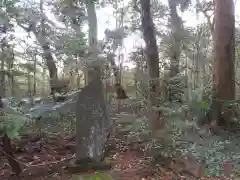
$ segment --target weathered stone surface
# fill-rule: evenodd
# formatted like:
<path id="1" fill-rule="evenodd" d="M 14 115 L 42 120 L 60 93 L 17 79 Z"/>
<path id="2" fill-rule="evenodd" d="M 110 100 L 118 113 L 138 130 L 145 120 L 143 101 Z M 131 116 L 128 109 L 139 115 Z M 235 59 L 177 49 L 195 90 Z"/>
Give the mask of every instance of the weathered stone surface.
<path id="1" fill-rule="evenodd" d="M 76 125 L 77 141 L 77 153 L 76 151 L 77 160 L 86 159 L 84 158 L 90 157 L 96 161 L 100 161 L 103 157 L 105 146 L 109 133 L 109 119 L 107 109 L 107 105 L 104 98 L 103 86 L 101 80 L 96 78 L 91 81 L 88 86 L 82 89 L 78 94 L 76 105 L 76 121 L 77 127 Z"/>

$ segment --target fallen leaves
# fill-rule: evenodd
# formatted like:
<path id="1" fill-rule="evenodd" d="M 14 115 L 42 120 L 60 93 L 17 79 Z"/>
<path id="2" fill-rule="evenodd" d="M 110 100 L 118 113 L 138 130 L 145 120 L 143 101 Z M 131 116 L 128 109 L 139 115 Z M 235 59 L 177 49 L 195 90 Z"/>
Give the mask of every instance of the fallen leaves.
<path id="1" fill-rule="evenodd" d="M 74 158 L 75 148 L 75 142 L 70 140 L 70 138 L 53 137 L 44 139 L 38 138 L 34 138 L 30 136 L 25 136 L 20 140 L 15 140 L 13 144 L 14 144 L 15 154 L 18 161 L 23 168 L 23 172 L 21 173 L 21 177 L 25 180 L 31 180 L 35 178 L 45 179 L 49 178 L 53 176 L 56 177 L 56 174 L 60 175 L 64 174 L 64 170 L 68 163 L 70 159 Z M 6 169 L 7 160 L 2 155 L 1 159 L 2 158 L 5 163 L 0 163 L 0 179 L 3 180 L 9 179 L 8 178 L 11 173 L 11 169 L 8 165 Z M 21 151 L 18 150 L 21 149 Z"/>
<path id="2" fill-rule="evenodd" d="M 132 144 L 130 144 L 124 141 L 124 135 L 123 134 L 110 138 L 110 144 L 115 144 L 116 148 L 115 147 L 114 152 L 111 157 L 113 159 L 114 165 L 112 172 L 114 179 L 118 180 L 157 180 L 186 179 L 195 179 L 199 178 L 202 180 L 227 180 L 227 177 L 204 177 L 204 165 L 198 163 L 196 159 L 190 154 L 184 157 L 176 159 L 169 159 L 166 163 L 164 167 L 157 164 L 152 164 L 151 157 L 147 157 L 145 153 L 139 148 L 132 148 Z M 230 165 L 226 165 L 227 168 L 230 168 Z M 148 144 L 145 141 L 144 144 Z"/>
<path id="3" fill-rule="evenodd" d="M 193 156 L 189 155 L 183 158 L 175 159 L 171 159 L 167 162 L 166 162 L 164 167 L 157 164 L 153 164 L 151 158 L 147 156 L 142 147 L 142 144 L 146 146 L 147 142 L 138 142 L 133 145 L 125 142 L 126 138 L 123 134 L 114 136 L 116 137 L 110 137 L 109 144 L 110 149 L 107 158 L 113 163 L 113 167 L 110 173 L 113 176 L 114 180 L 169 180 L 178 178 L 179 179 L 187 179 L 187 174 L 192 180 L 199 176 L 201 180 L 223 180 L 228 178 L 222 177 L 204 177 L 204 165 L 198 164 L 196 160 Z M 75 137 L 70 137 L 64 138 L 55 136 L 53 137 L 47 137 L 43 139 L 39 138 L 35 138 L 32 136 L 24 136 L 23 139 L 14 141 L 15 154 L 23 169 L 21 176 L 24 180 L 66 180 L 70 180 L 71 175 L 66 170 L 66 168 L 69 163 L 75 156 Z M 0 180 L 6 180 L 12 175 L 11 170 L 6 160 L 3 156 L 5 154 L 1 153 L 0 176 Z M 228 176 L 231 174 L 232 166 L 230 163 L 224 165 L 225 175 Z M 96 172 L 90 170 L 90 174 Z"/>

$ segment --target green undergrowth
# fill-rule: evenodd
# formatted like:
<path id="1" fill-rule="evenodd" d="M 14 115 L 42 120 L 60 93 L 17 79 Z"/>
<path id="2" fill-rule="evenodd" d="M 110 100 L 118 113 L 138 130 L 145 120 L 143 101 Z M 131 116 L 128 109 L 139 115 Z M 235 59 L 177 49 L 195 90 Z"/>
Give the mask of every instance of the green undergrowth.
<path id="1" fill-rule="evenodd" d="M 127 134 L 127 139 L 128 143 L 132 143 L 151 139 L 151 146 L 147 147 L 150 153 L 156 163 L 160 163 L 163 158 L 170 158 L 184 156 L 191 153 L 199 162 L 205 166 L 205 176 L 218 176 L 223 175 L 224 164 L 229 163 L 233 164 L 233 170 L 236 176 L 240 170 L 240 150 L 240 139 L 227 136 L 216 136 L 212 135 L 208 137 L 204 138 L 199 135 L 200 128 L 196 124 L 197 116 L 203 115 L 197 113 L 205 113 L 209 108 L 209 104 L 205 102 L 195 105 L 200 109 L 194 110 L 194 106 L 191 107 L 194 119 L 191 121 L 186 121 L 184 114 L 186 109 L 187 108 L 176 104 L 165 103 L 163 106 L 159 107 L 164 114 L 166 122 L 166 127 L 155 134 L 155 136 L 152 136 L 151 131 L 148 126 L 148 121 L 147 117 L 137 118 L 133 116 L 125 116 L 117 122 L 122 127 L 118 130 Z M 194 139 L 190 142 L 187 137 L 190 137 Z"/>

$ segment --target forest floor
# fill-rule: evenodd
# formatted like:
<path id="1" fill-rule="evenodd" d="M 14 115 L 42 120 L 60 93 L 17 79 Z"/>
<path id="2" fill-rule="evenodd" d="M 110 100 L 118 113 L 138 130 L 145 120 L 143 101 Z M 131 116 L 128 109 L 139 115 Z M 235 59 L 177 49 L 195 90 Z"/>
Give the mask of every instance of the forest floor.
<path id="1" fill-rule="evenodd" d="M 49 135 L 43 138 L 39 138 L 33 134 L 29 134 L 18 140 L 14 140 L 13 145 L 17 161 L 19 162 L 23 170 L 21 176 L 21 180 L 75 180 L 70 173 L 66 170 L 71 160 L 75 159 L 75 137 L 61 137 L 58 135 Z M 118 126 L 117 132 L 115 136 L 110 137 L 109 144 L 109 153 L 107 158 L 112 164 L 112 170 L 108 172 L 115 180 L 163 180 L 186 179 L 180 175 L 183 169 L 181 166 L 186 164 L 181 164 L 178 166 L 174 166 L 170 163 L 166 166 L 161 166 L 155 163 L 152 163 L 152 159 L 148 155 L 141 147 L 145 147 L 150 142 L 138 142 L 134 144 L 129 144 L 126 140 L 127 133 L 120 133 L 121 126 Z M 12 174 L 11 169 L 8 164 L 4 153 L 1 148 L 0 155 L 0 180 L 6 180 L 10 179 L 15 180 L 17 179 Z M 211 177 L 207 178 L 202 177 L 201 179 L 225 179 L 227 178 Z M 126 118 L 126 113 L 123 115 L 119 114 L 119 118 Z M 136 119 L 133 115 L 127 114 L 128 118 Z M 187 165 L 194 167 L 193 163 Z M 190 179 L 197 179 L 192 176 Z M 198 171 L 200 171 L 198 167 Z"/>

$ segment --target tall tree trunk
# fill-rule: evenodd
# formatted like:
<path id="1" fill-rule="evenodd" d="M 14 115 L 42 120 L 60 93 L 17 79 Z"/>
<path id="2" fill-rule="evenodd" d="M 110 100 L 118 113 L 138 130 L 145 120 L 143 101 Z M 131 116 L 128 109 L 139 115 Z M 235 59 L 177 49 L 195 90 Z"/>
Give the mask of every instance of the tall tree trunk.
<path id="1" fill-rule="evenodd" d="M 91 56 L 93 56 L 93 59 L 97 60 L 97 52 L 95 52 L 97 49 L 97 41 L 98 43 L 97 34 L 97 28 L 98 30 L 97 23 L 97 19 L 95 6 L 94 1 L 90 0 L 86 0 L 86 4 L 88 19 L 88 23 L 89 27 L 88 36 L 89 45 L 91 48 L 92 52 Z M 90 67 L 94 65 L 90 65 L 85 78 L 87 79 L 87 83 L 91 82 L 94 71 L 95 70 Z"/>
<path id="2" fill-rule="evenodd" d="M 211 16 L 207 13 L 208 9 L 210 9 L 212 8 L 208 6 L 204 6 L 208 8 L 204 8 L 203 4 L 205 4 L 199 1 L 201 0 L 196 0 L 197 6 L 200 7 L 201 12 L 202 12 L 206 19 L 210 30 L 212 39 L 214 39 L 214 32 L 215 26 L 214 28 L 215 22 L 215 18 L 212 19 L 214 20 L 211 20 Z M 212 71 L 213 69 L 212 76 L 212 92 L 215 92 L 216 86 L 216 58 L 213 59 Z M 213 1 L 213 8 L 215 11 L 214 0 Z M 212 51 L 212 54 L 214 54 L 214 51 Z"/>
<path id="3" fill-rule="evenodd" d="M 107 58 L 110 63 L 112 70 L 113 70 L 114 78 L 115 92 L 116 90 L 117 99 L 124 99 L 128 98 L 125 91 L 122 86 L 121 83 L 121 76 L 119 67 L 117 67 L 117 66 L 112 55 L 110 53 Z M 120 100 L 118 103 L 118 107 L 120 107 Z"/>
<path id="4" fill-rule="evenodd" d="M 170 71 L 170 78 L 172 78 L 176 76 L 179 72 L 179 65 L 181 50 L 181 34 L 182 24 L 181 19 L 177 13 L 177 4 L 176 0 L 168 0 L 170 11 L 171 22 L 172 30 L 173 41 L 172 42 L 171 56 Z M 178 93 L 179 92 L 176 92 L 174 87 L 175 85 L 180 82 L 175 82 L 171 83 L 170 81 L 169 95 L 169 99 L 170 101 L 174 100 L 178 100 L 179 98 L 176 97 Z"/>
<path id="5" fill-rule="evenodd" d="M 46 68 L 44 64 L 43 66 L 42 69 L 43 67 L 42 72 L 42 77 L 43 81 L 42 88 L 42 96 L 46 95 L 45 94 L 45 80 Z"/>
<path id="6" fill-rule="evenodd" d="M 149 97 L 151 104 L 156 106 L 157 104 L 157 97 L 156 99 L 158 85 L 159 71 L 159 58 L 155 32 L 154 24 L 152 18 L 152 16 L 150 10 L 150 0 L 142 0 L 140 1 L 141 5 L 141 11 L 142 19 L 141 17 L 143 35 L 146 46 L 146 51 L 145 51 L 147 59 L 148 65 L 148 72 L 150 80 L 149 85 Z"/>
<path id="7" fill-rule="evenodd" d="M 1 93 L 0 95 L 3 97 L 5 97 L 5 71 L 4 69 L 5 65 L 5 57 L 6 59 L 5 54 L 4 47 L 4 43 L 1 43 L 2 58 L 1 59 L 1 75 L 0 73 L 1 77 L 1 83 L 0 81 L 1 89 Z M 3 41 L 6 39 L 4 38 L 2 41 Z"/>
<path id="8" fill-rule="evenodd" d="M 95 51 L 97 46 L 97 20 L 95 6 L 94 1 L 90 0 L 86 0 L 86 7 L 88 16 L 88 20 L 89 28 L 88 35 L 89 45 L 93 51 L 91 55 L 93 59 L 97 60 L 97 55 Z M 76 157 L 77 161 L 80 161 L 87 158 L 93 158 L 93 153 L 94 155 L 96 149 L 95 144 L 97 143 L 93 142 L 95 143 L 84 144 L 85 140 L 84 141 L 83 137 L 78 136 L 77 141 L 82 142 L 78 144 L 77 149 Z M 96 72 L 95 73 L 94 67 L 92 70 L 92 66 L 91 63 L 89 67 L 88 65 L 87 73 L 85 74 L 86 82 L 89 84 L 92 80 L 93 77 Z M 76 129 L 76 133 L 81 135 L 83 131 L 82 127 L 78 124 L 77 123 Z M 86 130 L 83 136 L 87 137 L 91 137 L 91 133 L 92 134 L 90 129 L 86 129 Z M 92 149 L 94 152 L 92 152 L 88 149 Z M 95 139 L 93 139 L 91 140 L 95 141 Z"/>
<path id="9" fill-rule="evenodd" d="M 86 0 L 86 4 L 88 17 L 89 33 L 88 35 L 89 45 L 92 46 L 96 46 L 97 44 L 97 28 L 98 30 L 97 23 L 97 19 L 95 7 L 94 1 L 90 0 Z"/>
<path id="10" fill-rule="evenodd" d="M 75 71 L 77 75 L 77 77 L 76 82 L 77 80 L 76 84 L 78 89 L 80 88 L 81 77 L 78 66 L 80 59 L 77 55 L 76 62 L 77 60 L 76 64 L 77 62 L 77 69 L 76 67 Z"/>
<path id="11" fill-rule="evenodd" d="M 36 24 L 33 24 L 36 22 L 31 22 L 31 29 L 28 28 L 30 27 L 24 27 L 21 23 L 17 22 L 20 27 L 21 27 L 27 32 L 31 31 L 35 36 L 36 38 L 43 50 L 43 57 L 45 60 L 48 68 L 50 79 L 51 94 L 53 95 L 53 99 L 56 90 L 53 86 L 54 83 L 55 85 L 58 80 L 57 67 L 51 52 L 51 49 L 49 43 L 47 42 L 45 28 L 45 21 L 43 17 L 41 17 L 41 31 L 39 32 L 36 28 Z M 40 11 L 42 15 L 43 13 L 43 0 L 40 0 Z"/>
<path id="12" fill-rule="evenodd" d="M 159 91 L 159 58 L 157 45 L 155 31 L 150 8 L 150 0 L 140 0 L 141 6 L 141 11 L 142 19 L 141 17 L 143 35 L 146 46 L 145 51 L 148 65 L 148 74 L 150 79 L 149 82 L 149 97 L 150 105 L 152 106 L 149 119 L 149 124 L 152 130 L 153 135 L 161 128 L 164 126 L 163 117 L 161 117 L 162 113 L 157 109 L 153 108 L 155 106 L 159 106 L 159 102 L 158 99 L 160 94 Z"/>
<path id="13" fill-rule="evenodd" d="M 234 36 L 235 22 L 234 8 L 234 4 L 233 0 L 215 0 L 215 19 L 214 42 L 214 49 L 216 64 L 216 75 L 215 79 L 216 83 L 215 89 L 213 92 L 212 116 L 212 120 L 219 123 L 225 122 L 231 118 L 231 113 L 222 106 L 225 101 L 234 100 L 235 98 L 235 71 L 234 67 L 235 59 Z"/>
<path id="14" fill-rule="evenodd" d="M 11 96 L 15 96 L 15 84 L 13 72 L 13 68 L 15 57 L 14 51 L 12 47 L 12 61 L 9 65 L 9 70 L 11 77 L 10 75 L 11 81 L 11 86 L 12 84 L 11 92 Z"/>
<path id="15" fill-rule="evenodd" d="M 120 88 L 121 86 L 121 78 L 120 59 L 121 58 L 120 55 L 122 49 L 122 45 L 120 46 L 113 46 L 113 54 L 115 54 L 118 49 L 117 55 L 118 53 L 118 57 L 117 57 L 119 62 L 119 66 L 117 66 L 114 60 L 114 58 L 112 55 L 110 61 L 112 68 L 114 72 L 115 84 L 118 84 Z M 116 23 L 115 28 L 116 26 L 116 29 L 122 28 L 123 26 L 123 19 L 124 13 L 121 13 L 121 15 L 119 18 L 119 8 L 118 3 L 120 2 L 116 1 L 115 0 L 114 6 L 115 12 L 114 14 L 116 22 L 114 23 Z M 116 44 L 116 40 L 117 41 L 119 40 L 114 38 L 114 40 L 113 44 Z M 119 47 L 120 49 L 117 48 Z"/>
<path id="16" fill-rule="evenodd" d="M 57 68 L 53 57 L 51 53 L 50 47 L 48 43 L 43 41 L 44 40 L 39 40 L 40 43 L 43 49 L 44 53 L 43 54 L 44 59 L 45 57 L 47 68 L 48 66 L 49 75 L 50 79 L 51 93 L 53 96 L 55 92 L 55 89 L 53 87 L 54 82 L 57 82 L 58 80 Z"/>
<path id="17" fill-rule="evenodd" d="M 70 83 L 72 88 L 73 87 L 75 86 L 75 81 L 74 83 L 75 75 L 74 77 L 75 73 L 74 75 L 73 70 L 70 70 L 69 74 L 70 78 Z"/>
<path id="18" fill-rule="evenodd" d="M 44 18 L 42 16 L 41 23 L 41 32 L 40 34 L 34 30 L 33 32 L 35 35 L 38 41 L 43 49 L 43 57 L 45 58 L 47 67 L 48 67 L 50 79 L 51 93 L 53 96 L 54 98 L 55 93 L 55 89 L 53 87 L 53 82 L 58 80 L 57 69 L 54 59 L 52 55 L 50 47 L 46 39 L 45 24 Z M 40 3 L 40 10 L 42 14 L 44 13 L 43 10 L 43 0 L 41 0 Z"/>
<path id="19" fill-rule="evenodd" d="M 36 63 L 37 59 L 35 54 L 34 57 L 34 66 L 33 79 L 33 96 L 37 95 L 36 94 Z"/>
<path id="20" fill-rule="evenodd" d="M 4 66 L 5 62 L 4 64 L 4 58 L 2 58 L 1 63 L 1 84 L 0 82 L 1 88 L 1 96 L 4 97 L 5 97 L 5 75 Z"/>
<path id="21" fill-rule="evenodd" d="M 57 67 L 51 52 L 51 49 L 49 43 L 47 42 L 45 28 L 45 21 L 43 17 L 41 17 L 41 32 L 37 31 L 36 26 L 36 24 L 32 24 L 32 28 L 30 29 L 25 27 L 19 23 L 17 24 L 21 27 L 27 32 L 31 31 L 35 36 L 36 38 L 43 50 L 43 57 L 45 60 L 48 68 L 50 79 L 51 94 L 54 96 L 56 90 L 53 86 L 58 80 Z M 40 11 L 42 15 L 43 13 L 43 0 L 40 0 Z"/>
<path id="22" fill-rule="evenodd" d="M 110 63 L 111 67 L 113 71 L 114 78 L 115 84 L 121 84 L 120 70 L 119 69 L 116 64 L 114 60 L 114 58 L 111 54 L 107 56 L 109 57 L 107 58 Z"/>
<path id="23" fill-rule="evenodd" d="M 28 86 L 27 91 L 28 96 L 31 92 L 31 86 L 30 73 L 28 69 L 27 76 L 27 88 Z"/>
<path id="24" fill-rule="evenodd" d="M 17 95 L 15 93 L 15 88 L 16 88 L 14 76 L 11 76 L 11 82 L 12 86 L 11 91 L 11 96 L 15 97 L 13 96 Z"/>
<path id="25" fill-rule="evenodd" d="M 80 84 L 81 78 L 78 65 L 79 65 L 80 59 L 79 55 L 77 54 L 75 55 L 76 63 L 75 73 L 77 76 L 76 81 L 76 85 L 78 89 L 80 88 Z"/>
<path id="26" fill-rule="evenodd" d="M 57 69 L 54 59 L 51 53 L 50 47 L 49 46 L 46 42 L 42 42 L 41 45 L 44 51 L 43 55 L 46 61 L 46 64 L 48 68 L 49 72 L 50 79 L 53 81 L 58 80 Z"/>

